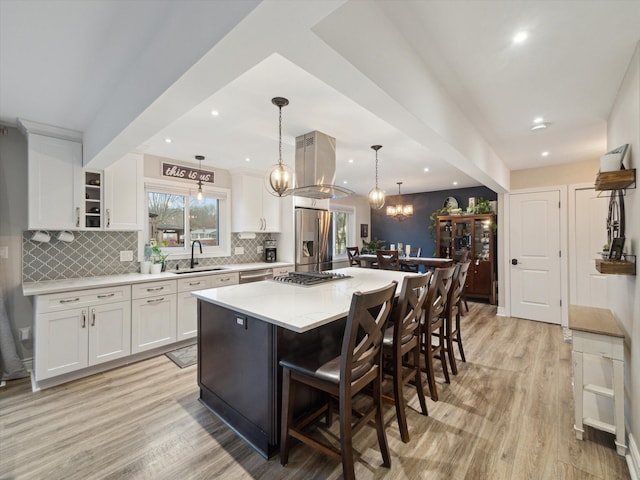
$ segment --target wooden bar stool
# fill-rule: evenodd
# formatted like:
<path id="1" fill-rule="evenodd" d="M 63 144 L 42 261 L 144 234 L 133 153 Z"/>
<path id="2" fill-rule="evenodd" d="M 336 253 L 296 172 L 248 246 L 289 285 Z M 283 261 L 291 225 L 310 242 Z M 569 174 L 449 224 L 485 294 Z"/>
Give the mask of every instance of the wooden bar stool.
<path id="1" fill-rule="evenodd" d="M 397 285 L 395 281 L 385 287 L 372 291 L 354 293 L 346 323 L 340 356 L 328 359 L 326 351 L 320 350 L 313 352 L 305 351 L 281 360 L 280 364 L 283 368 L 283 381 L 280 456 L 282 465 L 287 465 L 291 436 L 342 462 L 344 479 L 355 479 L 352 437 L 363 426 L 374 419 L 384 467 L 390 467 L 390 456 L 383 422 L 381 392 L 381 363 L 384 328 L 392 308 Z M 293 412 L 296 388 L 300 383 L 338 398 L 339 404 L 340 438 L 341 450 L 337 449 L 302 432 L 304 427 L 325 414 L 330 422 L 330 409 L 328 402 L 312 413 L 294 424 Z M 371 407 L 364 413 L 352 411 L 352 397 L 370 384 L 373 390 L 373 401 Z M 353 412 L 359 418 L 352 424 Z"/>
<path id="2" fill-rule="evenodd" d="M 457 375 L 458 371 L 453 349 L 453 344 L 457 343 L 462 362 L 466 362 L 460 332 L 460 321 L 463 301 L 462 294 L 468 271 L 471 262 L 468 260 L 465 262 L 456 264 L 453 282 L 448 294 L 447 305 L 444 316 L 445 318 L 445 346 L 453 375 Z"/>
<path id="3" fill-rule="evenodd" d="M 400 269 L 399 255 L 397 250 L 377 250 L 376 253 L 378 260 L 378 268 L 386 270 L 394 270 L 399 271 Z"/>
<path id="4" fill-rule="evenodd" d="M 446 308 L 448 293 L 452 284 L 455 266 L 445 268 L 437 268 L 433 273 L 429 288 L 429 293 L 426 302 L 422 324 L 420 348 L 425 360 L 425 370 L 432 400 L 437 401 L 438 397 L 434 371 L 434 358 L 438 357 L 441 362 L 446 383 L 450 383 L 445 354 L 445 321 L 442 315 Z M 434 336 L 438 339 L 438 343 L 434 345 L 433 340 Z"/>
<path id="5" fill-rule="evenodd" d="M 431 277 L 431 271 L 423 275 L 409 276 L 404 278 L 400 295 L 397 303 L 392 313 L 393 319 L 393 325 L 385 330 L 383 344 L 383 356 L 385 360 L 390 360 L 392 367 L 394 398 L 384 397 L 385 400 L 390 400 L 395 404 L 396 414 L 402 440 L 406 444 L 409 440 L 403 392 L 403 387 L 412 380 L 414 380 L 423 416 L 428 414 L 421 377 L 419 336 L 421 319 L 425 301 L 428 295 L 429 281 Z M 403 359 L 411 353 L 411 362 Z"/>

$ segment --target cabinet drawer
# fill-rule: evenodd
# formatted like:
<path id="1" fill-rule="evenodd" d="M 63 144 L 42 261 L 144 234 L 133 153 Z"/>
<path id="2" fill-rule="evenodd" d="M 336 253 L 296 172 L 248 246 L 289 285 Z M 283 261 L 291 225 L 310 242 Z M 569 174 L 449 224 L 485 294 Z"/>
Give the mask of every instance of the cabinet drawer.
<path id="1" fill-rule="evenodd" d="M 136 299 L 145 298 L 161 295 L 176 293 L 177 289 L 177 280 L 168 280 L 166 281 L 149 282 L 132 285 L 132 298 Z"/>
<path id="2" fill-rule="evenodd" d="M 214 288 L 229 285 L 234 285 L 239 283 L 239 272 L 229 272 L 231 273 L 219 274 L 211 276 L 211 283 L 210 288 Z"/>
<path id="3" fill-rule="evenodd" d="M 200 276 L 198 277 L 193 277 L 180 279 L 176 282 L 178 282 L 178 292 L 186 292 L 199 290 L 211 288 L 211 276 Z"/>
<path id="4" fill-rule="evenodd" d="M 573 330 L 573 350 L 579 352 L 620 360 L 624 360 L 624 352 L 623 339 L 619 337 L 615 337 L 590 333 L 588 332 Z"/>
<path id="5" fill-rule="evenodd" d="M 131 285 L 120 285 L 122 286 L 107 287 L 103 288 L 44 295 L 40 295 L 36 297 L 36 313 L 47 313 L 66 310 L 73 308 L 104 304 L 122 301 L 127 301 L 131 299 Z"/>
<path id="6" fill-rule="evenodd" d="M 273 275 L 276 276 L 286 275 L 290 272 L 294 272 L 294 266 L 292 265 L 290 266 L 289 266 L 273 268 Z"/>

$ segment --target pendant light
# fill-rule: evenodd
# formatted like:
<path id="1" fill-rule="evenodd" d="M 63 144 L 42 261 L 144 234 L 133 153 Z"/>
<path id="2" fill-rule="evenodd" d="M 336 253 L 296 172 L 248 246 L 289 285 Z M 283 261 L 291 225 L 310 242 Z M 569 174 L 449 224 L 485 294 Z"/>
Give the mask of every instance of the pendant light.
<path id="1" fill-rule="evenodd" d="M 409 204 L 403 205 L 401 201 L 401 193 L 400 189 L 403 182 L 396 182 L 398 185 L 398 203 L 392 206 L 388 206 L 386 212 L 387 216 L 395 218 L 401 221 L 412 216 L 413 214 L 413 205 Z"/>
<path id="2" fill-rule="evenodd" d="M 378 188 L 378 150 L 383 147 L 380 145 L 374 145 L 370 147 L 376 152 L 375 171 L 375 188 L 370 191 L 368 195 L 368 200 L 371 208 L 378 210 L 384 206 L 385 200 L 385 195 L 383 191 Z"/>
<path id="3" fill-rule="evenodd" d="M 282 163 L 282 107 L 287 106 L 289 103 L 288 99 L 281 97 L 276 97 L 272 99 L 272 103 L 279 108 L 279 145 L 278 162 L 271 170 L 269 174 L 269 192 L 280 197 L 290 194 L 293 181 L 293 174 L 290 168 Z"/>
<path id="4" fill-rule="evenodd" d="M 205 157 L 201 155 L 196 155 L 195 158 L 199 161 L 198 178 L 198 189 L 196 197 L 199 202 L 203 200 L 203 193 L 202 188 L 201 173 L 202 159 L 203 161 Z"/>

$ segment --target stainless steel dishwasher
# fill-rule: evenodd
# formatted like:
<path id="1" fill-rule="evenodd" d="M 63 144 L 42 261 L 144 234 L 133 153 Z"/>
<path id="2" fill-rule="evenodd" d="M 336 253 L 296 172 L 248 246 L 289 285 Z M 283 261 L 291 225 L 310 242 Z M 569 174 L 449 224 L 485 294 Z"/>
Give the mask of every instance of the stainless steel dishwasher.
<path id="1" fill-rule="evenodd" d="M 239 274 L 239 283 L 242 284 L 261 281 L 271 279 L 273 278 L 273 269 L 268 268 L 266 269 L 255 270 L 247 271 L 241 271 Z"/>

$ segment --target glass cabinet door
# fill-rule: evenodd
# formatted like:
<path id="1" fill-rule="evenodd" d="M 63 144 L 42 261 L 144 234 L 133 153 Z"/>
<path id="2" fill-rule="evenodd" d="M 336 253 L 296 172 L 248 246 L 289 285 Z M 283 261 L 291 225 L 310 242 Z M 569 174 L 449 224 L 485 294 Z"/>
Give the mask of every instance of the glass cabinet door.
<path id="1" fill-rule="evenodd" d="M 453 242 L 454 254 L 452 258 L 456 261 L 460 261 L 465 252 L 470 252 L 472 244 L 472 219 L 461 219 L 455 221 L 455 225 Z"/>
<path id="2" fill-rule="evenodd" d="M 451 220 L 441 220 L 439 223 L 439 243 L 437 247 L 437 256 L 440 258 L 451 258 L 452 233 L 453 229 L 453 225 Z"/>
<path id="3" fill-rule="evenodd" d="M 481 219 L 475 219 L 475 224 L 474 253 L 475 257 L 474 260 L 482 260 L 487 261 L 491 260 L 491 220 L 487 218 L 483 218 Z"/>

